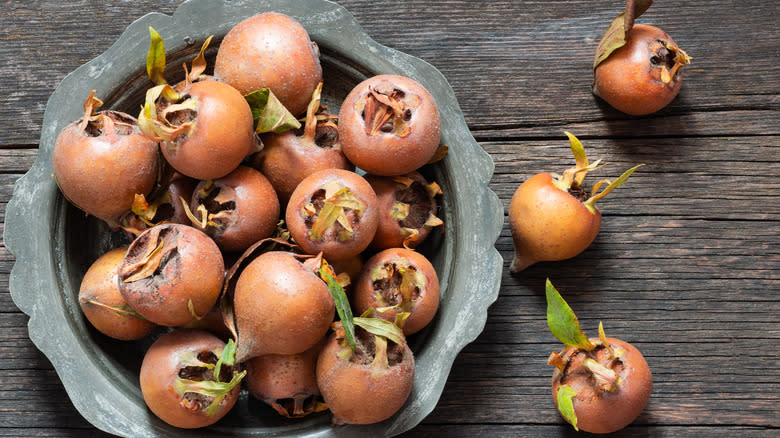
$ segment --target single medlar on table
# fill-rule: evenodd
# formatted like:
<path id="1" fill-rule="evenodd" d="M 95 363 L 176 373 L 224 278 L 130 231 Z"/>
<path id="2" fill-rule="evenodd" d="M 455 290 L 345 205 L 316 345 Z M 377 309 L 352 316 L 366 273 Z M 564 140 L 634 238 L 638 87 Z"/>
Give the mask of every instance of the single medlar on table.
<path id="1" fill-rule="evenodd" d="M 582 184 L 587 173 L 598 168 L 601 160 L 589 163 L 581 143 L 573 134 L 566 132 L 576 160 L 576 166 L 567 170 L 561 175 L 542 173 L 534 175 L 517 188 L 512 198 L 509 209 L 509 219 L 515 252 L 509 271 L 516 273 L 539 261 L 556 261 L 571 258 L 583 252 L 594 240 L 600 230 L 601 214 L 595 203 L 626 181 L 641 164 L 626 171 L 615 181 L 603 180 L 595 184 L 590 192 L 586 191 Z M 603 185 L 607 185 L 599 192 Z"/>
<path id="2" fill-rule="evenodd" d="M 560 353 L 552 352 L 547 363 L 556 367 L 552 380 L 552 393 L 554 402 L 560 413 L 575 429 L 593 433 L 611 433 L 621 429 L 634 421 L 644 409 L 652 392 L 652 376 L 647 363 L 642 354 L 632 344 L 613 338 L 607 338 L 600 322 L 598 338 L 588 338 L 582 331 L 576 316 L 548 279 L 546 285 L 548 325 L 552 333 L 568 347 Z"/>
<path id="3" fill-rule="evenodd" d="M 657 111 L 668 105 L 677 95 L 682 85 L 682 67 L 690 63 L 690 58 L 675 42 L 669 35 L 655 26 L 640 24 L 634 25 L 634 19 L 640 16 L 651 4 L 651 0 L 628 0 L 626 8 L 612 23 L 599 44 L 594 63 L 594 80 L 592 88 L 594 94 L 598 96 L 615 108 L 630 115 L 646 115 Z"/>

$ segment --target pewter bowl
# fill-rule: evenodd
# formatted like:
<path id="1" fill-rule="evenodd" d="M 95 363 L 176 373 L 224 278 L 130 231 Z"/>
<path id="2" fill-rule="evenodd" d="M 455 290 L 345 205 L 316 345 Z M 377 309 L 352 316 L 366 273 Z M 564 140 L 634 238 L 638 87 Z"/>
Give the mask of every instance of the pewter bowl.
<path id="1" fill-rule="evenodd" d="M 29 316 L 29 337 L 53 364 L 77 410 L 100 430 L 125 437 L 260 436 L 395 436 L 416 426 L 435 408 L 457 353 L 484 329 L 488 307 L 497 299 L 503 262 L 494 245 L 503 224 L 503 209 L 496 195 L 487 187 L 495 165 L 470 135 L 453 92 L 443 75 L 424 61 L 380 45 L 371 39 L 346 9 L 325 0 L 191 0 L 182 4 L 171 17 L 154 12 L 135 21 L 107 51 L 68 75 L 51 95 L 45 111 L 38 157 L 30 171 L 17 182 L 6 212 L 5 244 L 17 259 L 10 277 L 10 291 L 15 304 Z M 442 295 L 438 317 L 422 332 L 408 339 L 417 359 L 413 392 L 400 412 L 384 422 L 367 426 L 330 426 L 330 416 L 324 413 L 297 420 L 286 420 L 244 392 L 232 412 L 213 426 L 200 430 L 179 430 L 160 421 L 145 406 L 138 383 L 138 372 L 144 351 L 152 341 L 124 342 L 112 340 L 95 331 L 83 317 L 76 298 L 83 273 L 98 256 L 124 242 L 125 237 L 108 229 L 102 222 L 82 214 L 65 200 L 52 177 L 52 150 L 58 132 L 69 123 L 81 117 L 83 100 L 93 87 L 105 103 L 103 108 L 138 113 L 146 89 L 152 85 L 145 73 L 149 25 L 155 28 L 165 39 L 168 62 L 166 78 L 183 78 L 182 62 L 192 60 L 206 36 L 215 35 L 206 57 L 212 64 L 220 39 L 240 20 L 264 11 L 284 12 L 300 21 L 320 47 L 326 93 L 324 99 L 331 112 L 337 113 L 338 105 L 355 84 L 369 76 L 386 73 L 408 76 L 423 84 L 433 95 L 441 111 L 443 123 L 442 142 L 450 147 L 445 159 L 425 169 L 444 191 L 440 211 L 446 230 L 429 239 L 421 250 L 430 258 L 440 276 Z"/>

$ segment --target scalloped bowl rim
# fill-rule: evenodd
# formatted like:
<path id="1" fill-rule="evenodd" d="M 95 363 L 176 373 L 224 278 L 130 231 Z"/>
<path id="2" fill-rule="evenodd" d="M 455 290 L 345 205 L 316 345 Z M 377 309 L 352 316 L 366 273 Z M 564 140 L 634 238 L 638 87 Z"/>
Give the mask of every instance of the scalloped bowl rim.
<path id="1" fill-rule="evenodd" d="M 166 33 L 166 42 L 179 41 L 170 50 L 183 47 L 185 37 L 203 38 L 209 34 L 222 34 L 243 18 L 265 11 L 276 11 L 288 14 L 299 20 L 318 44 L 377 74 L 386 73 L 408 76 L 423 84 L 434 96 L 442 114 L 443 140 L 451 148 L 443 164 L 457 193 L 470 193 L 468 208 L 460 208 L 453 201 L 449 207 L 455 224 L 447 229 L 452 253 L 442 282 L 443 290 L 456 287 L 450 294 L 460 305 L 446 316 L 454 325 L 444 333 L 433 333 L 429 343 L 437 347 L 435 360 L 424 375 L 417 375 L 412 396 L 402 410 L 389 420 L 375 425 L 319 428 L 303 433 L 293 427 L 289 433 L 301 436 L 362 436 L 366 434 L 392 436 L 413 428 L 435 408 L 456 355 L 482 332 L 487 318 L 487 309 L 498 298 L 503 260 L 494 246 L 503 226 L 503 207 L 496 194 L 488 187 L 494 168 L 493 161 L 471 136 L 451 88 L 442 74 L 427 62 L 379 44 L 369 37 L 345 8 L 325 0 L 240 0 L 217 2 L 206 0 L 190 0 L 181 4 L 171 16 L 158 13 L 147 14 L 130 24 L 115 43 L 101 55 L 81 66 L 64 78 L 50 98 L 45 111 L 38 157 L 30 170 L 16 183 L 12 197 L 7 207 L 4 234 L 5 245 L 16 258 L 9 280 L 9 287 L 13 301 L 30 319 L 28 325 L 30 339 L 51 361 L 74 405 L 84 418 L 99 429 L 121 436 L 193 436 L 199 432 L 171 428 L 147 413 L 137 411 L 139 389 L 113 383 L 105 378 L 111 374 L 111 364 L 97 356 L 94 346 L 71 330 L 62 330 L 69 324 L 68 306 L 79 306 L 60 293 L 66 281 L 63 277 L 63 227 L 57 215 L 64 201 L 52 177 L 51 153 L 56 135 L 67 123 L 80 117 L 80 105 L 74 105 L 72 96 L 85 96 L 96 83 L 111 86 L 110 77 L 129 77 L 128 62 L 116 64 L 117 54 L 134 54 L 144 63 L 148 42 L 141 37 L 149 26 Z M 205 429 L 212 436 L 226 436 L 239 432 L 254 436 L 258 431 L 220 428 L 218 424 Z M 470 262 L 469 270 L 452 267 L 452 262 Z M 420 363 L 435 353 L 426 349 Z M 84 377 L 90 377 L 90 385 L 84 389 Z M 478 269 L 473 269 L 473 260 L 479 260 Z M 287 432 L 275 428 L 273 434 Z"/>

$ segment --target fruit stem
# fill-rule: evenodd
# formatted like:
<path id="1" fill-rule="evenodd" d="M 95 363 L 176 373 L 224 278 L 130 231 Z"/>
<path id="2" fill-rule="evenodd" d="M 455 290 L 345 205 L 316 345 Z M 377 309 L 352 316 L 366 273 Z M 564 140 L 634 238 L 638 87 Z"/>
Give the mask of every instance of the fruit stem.
<path id="1" fill-rule="evenodd" d="M 607 391 L 612 392 L 616 390 L 618 386 L 619 377 L 615 371 L 606 367 L 595 360 L 591 358 L 586 358 L 583 362 L 583 366 L 591 372 L 598 382 L 600 387 Z"/>

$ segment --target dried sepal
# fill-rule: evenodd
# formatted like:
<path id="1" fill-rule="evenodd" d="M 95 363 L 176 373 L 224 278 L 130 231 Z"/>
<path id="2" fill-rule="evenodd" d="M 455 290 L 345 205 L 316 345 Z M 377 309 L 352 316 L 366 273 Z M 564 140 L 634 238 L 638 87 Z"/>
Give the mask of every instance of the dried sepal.
<path id="1" fill-rule="evenodd" d="M 144 256 L 139 261 L 134 264 L 124 267 L 121 277 L 123 282 L 127 283 L 137 281 L 152 276 L 157 270 L 166 252 L 172 249 L 167 247 L 166 251 L 162 251 L 166 242 L 162 239 L 153 239 L 149 238 L 149 243 L 157 241 L 157 245 L 148 245 Z"/>
<path id="2" fill-rule="evenodd" d="M 393 89 L 389 94 L 370 86 L 369 85 L 364 110 L 364 116 L 366 131 L 366 135 L 375 136 L 382 132 L 390 132 L 395 135 L 402 138 L 406 137 L 412 132 L 408 122 L 410 118 L 411 113 L 404 103 L 404 93 L 397 89 Z"/>
<path id="3" fill-rule="evenodd" d="M 317 218 L 309 231 L 311 239 L 315 241 L 322 240 L 324 233 L 329 229 L 337 222 L 344 228 L 341 234 L 347 234 L 344 236 L 339 235 L 339 239 L 346 240 L 352 235 L 352 228 L 347 210 L 351 210 L 360 218 L 366 207 L 365 203 L 354 193 L 347 187 L 342 186 L 335 181 L 325 185 L 326 194 L 322 207 L 317 214 Z M 304 207 L 306 213 L 310 216 L 309 211 Z M 312 205 L 311 209 L 315 209 Z"/>

